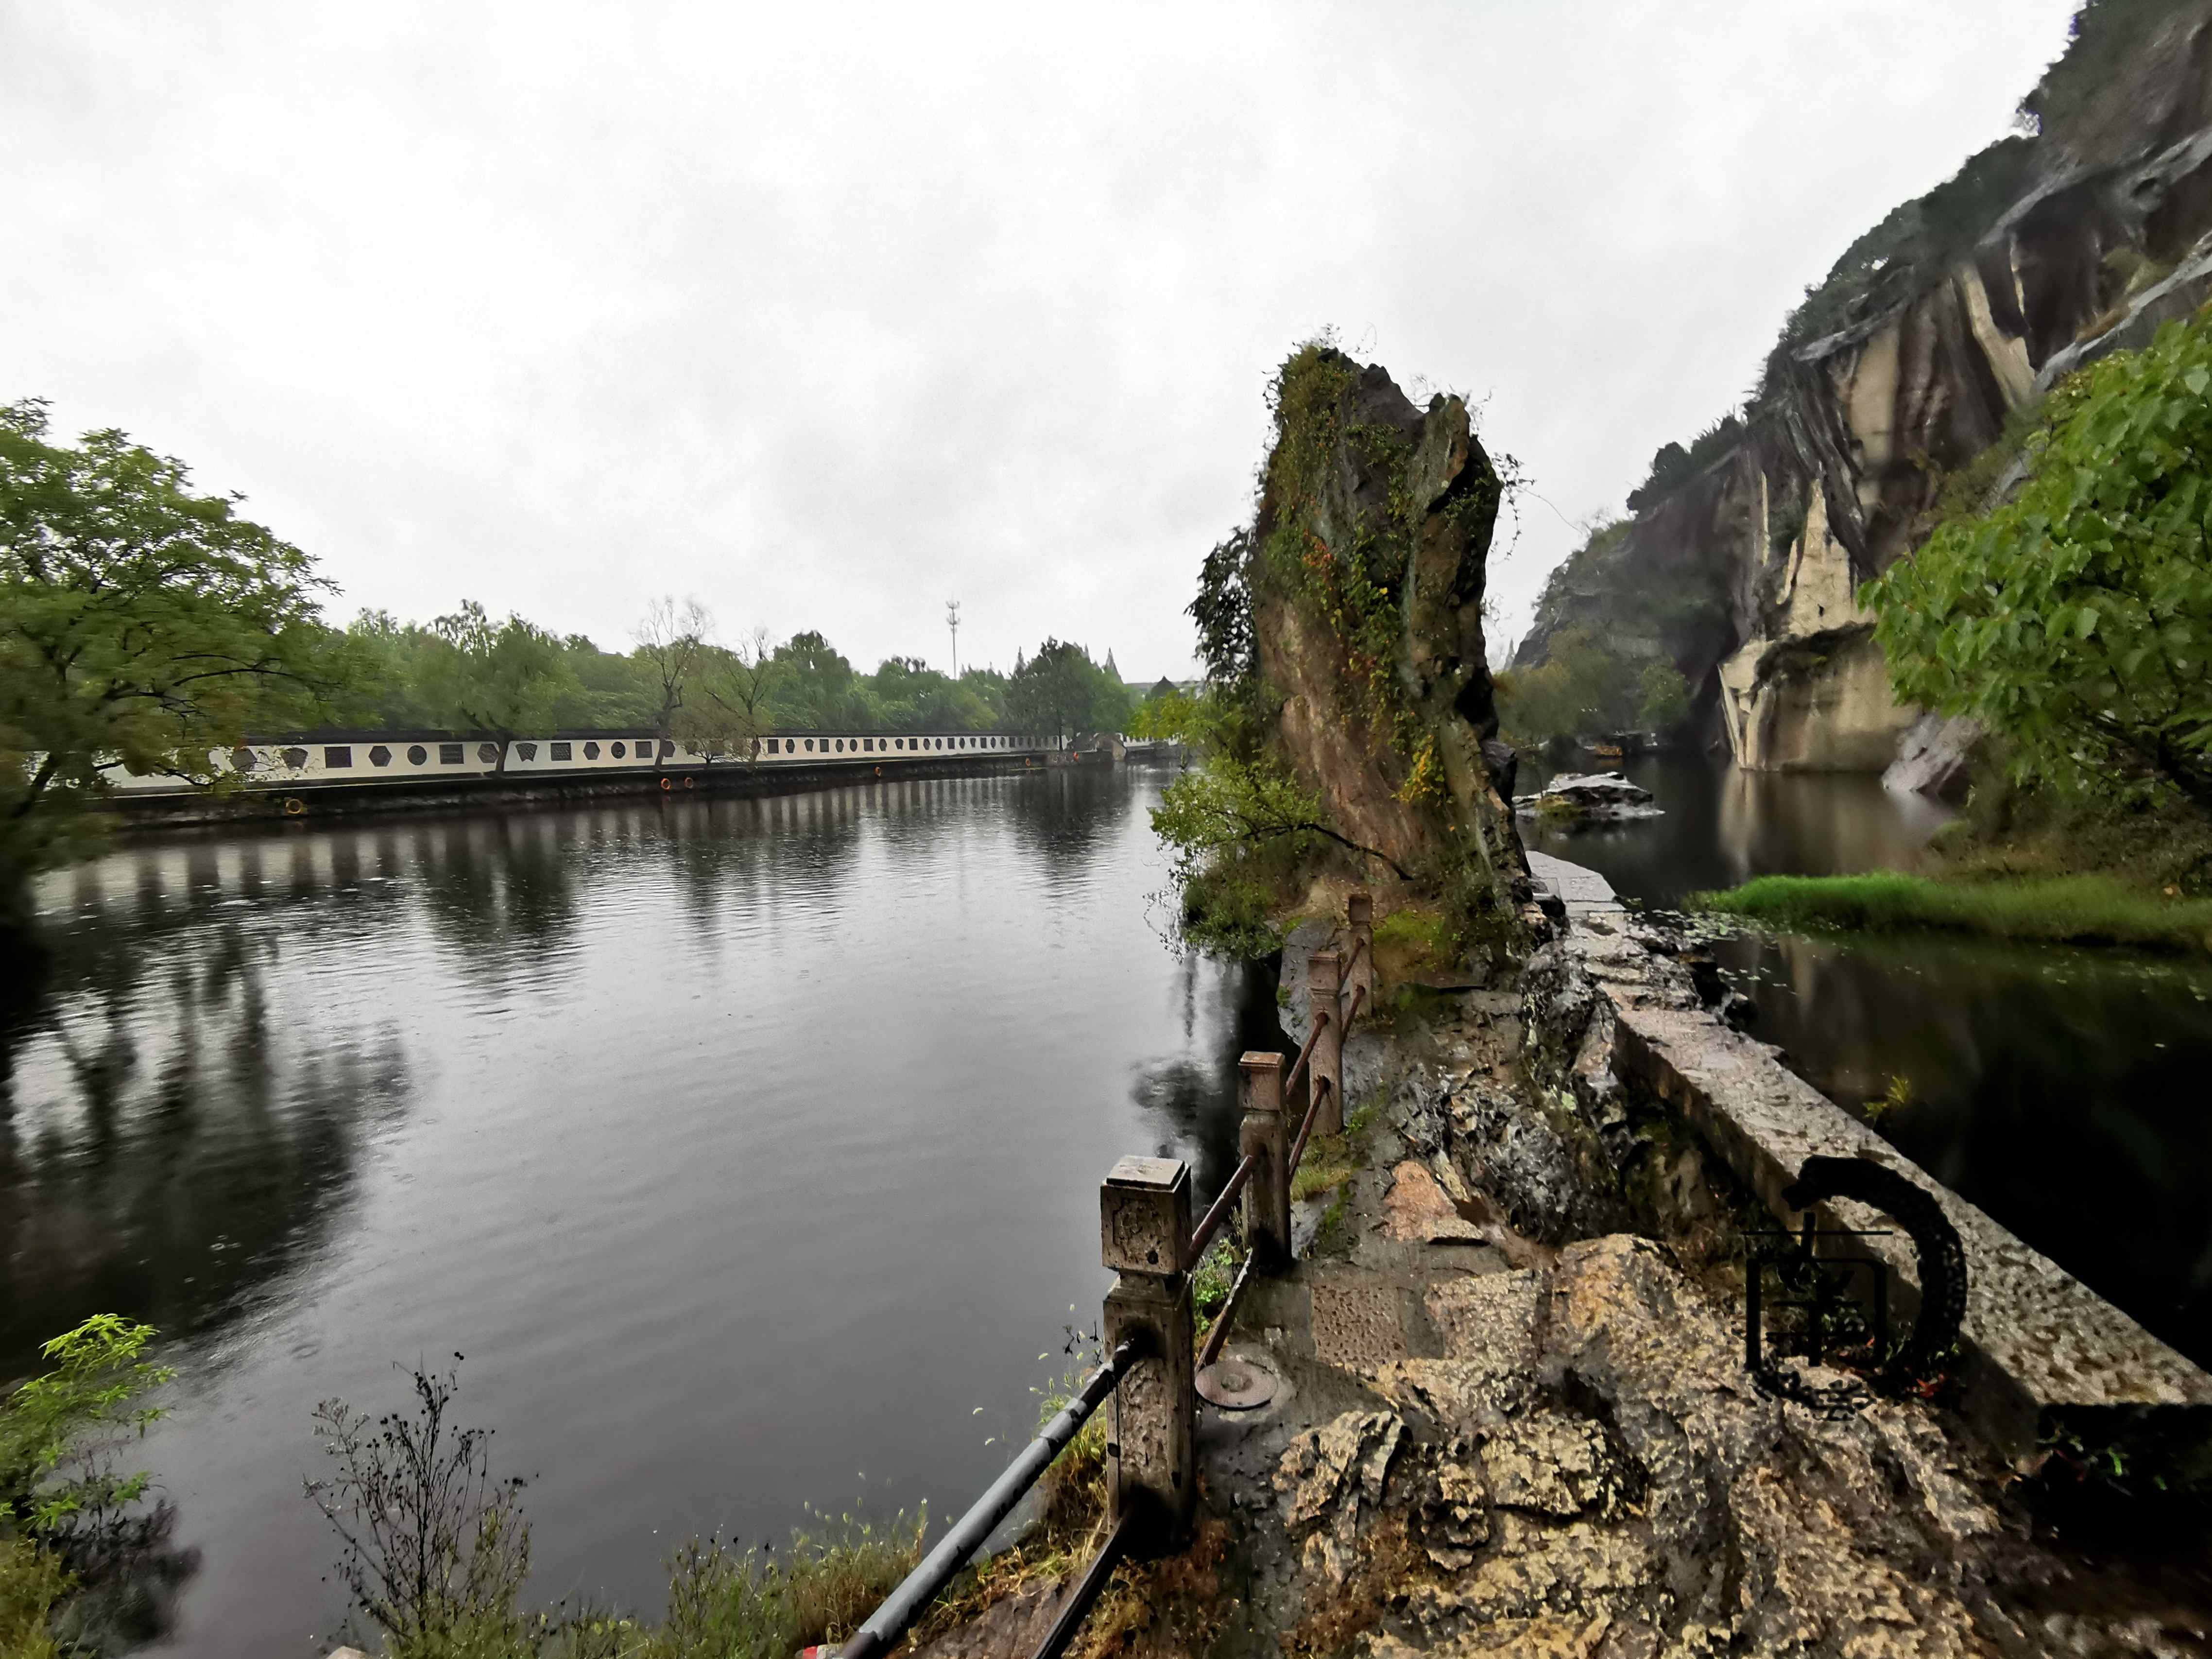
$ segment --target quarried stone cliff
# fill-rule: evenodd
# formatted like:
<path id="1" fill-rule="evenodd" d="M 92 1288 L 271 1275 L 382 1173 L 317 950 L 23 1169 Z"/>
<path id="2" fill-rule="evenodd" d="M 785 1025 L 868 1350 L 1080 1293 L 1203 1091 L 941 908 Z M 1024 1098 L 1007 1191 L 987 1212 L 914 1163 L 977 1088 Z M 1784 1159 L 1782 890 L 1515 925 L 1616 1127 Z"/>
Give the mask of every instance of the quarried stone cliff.
<path id="1" fill-rule="evenodd" d="M 1408 875 L 1470 884 L 1459 896 L 1480 910 L 1504 902 L 1506 913 L 1526 871 L 1509 810 L 1511 753 L 1494 741 L 1498 729 L 1480 617 L 1487 556 L 1502 487 L 1458 398 L 1439 396 L 1417 409 L 1381 366 L 1360 366 L 1334 348 L 1310 343 L 1288 360 L 1277 386 L 1277 433 L 1252 530 L 1237 545 L 1237 577 L 1249 592 L 1253 663 L 1273 744 L 1345 836 L 1383 854 Z"/>
<path id="2" fill-rule="evenodd" d="M 1906 750 L 1920 758 L 1911 782 L 1938 787 L 1952 778 L 1965 745 L 1897 704 L 1857 587 L 1915 550 L 1945 514 L 1999 494 L 2027 417 L 2058 378 L 2101 355 L 2144 345 L 2162 322 L 2191 315 L 2212 295 L 2212 0 L 2100 0 L 2081 12 L 2074 44 L 2021 106 L 2035 131 L 1993 144 L 1943 187 L 1900 209 L 1855 246 L 1790 322 L 1752 405 L 1686 475 L 1647 483 L 1626 530 L 1594 542 L 1557 574 L 1515 664 L 1540 665 L 1560 630 L 1577 623 L 1671 658 L 1696 689 L 1700 736 L 1750 769 L 1882 770 Z"/>

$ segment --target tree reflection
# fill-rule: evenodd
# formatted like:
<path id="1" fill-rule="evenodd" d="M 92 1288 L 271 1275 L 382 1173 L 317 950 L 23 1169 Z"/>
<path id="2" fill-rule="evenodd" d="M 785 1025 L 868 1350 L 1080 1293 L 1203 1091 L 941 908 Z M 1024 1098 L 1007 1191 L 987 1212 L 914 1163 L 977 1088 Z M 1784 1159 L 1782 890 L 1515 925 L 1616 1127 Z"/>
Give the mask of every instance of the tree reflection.
<path id="1" fill-rule="evenodd" d="M 1136 809 L 1138 793 L 1127 769 L 1098 766 L 1053 768 L 1025 779 L 1010 793 L 1011 813 L 1021 845 L 1036 853 L 1053 875 L 1069 876 L 1086 872 L 1100 849 L 1120 837 L 1128 816 Z"/>
<path id="2" fill-rule="evenodd" d="M 2212 1047 L 2212 974 L 2198 964 L 2158 963 L 2130 954 L 1933 939 L 1854 942 L 1790 938 L 1728 943 L 1721 954 L 1752 985 L 1763 1038 L 1778 1042 L 1811 1083 L 1849 1109 L 1862 1110 L 1899 1080 L 1899 1104 L 1877 1113 L 1876 1128 L 1911 1158 L 2200 1363 L 2212 1362 L 2212 1219 L 2200 1197 L 2212 1180 L 2212 1145 L 2203 1133 L 2201 1059 Z"/>
<path id="3" fill-rule="evenodd" d="M 1266 963 L 1218 963 L 1192 953 L 1182 963 L 1186 1039 L 1195 1039 L 1184 1054 L 1140 1068 L 1132 1088 L 1132 1099 L 1161 1127 L 1160 1155 L 1193 1157 L 1195 1203 L 1209 1203 L 1236 1168 L 1240 1116 L 1238 1097 L 1239 1060 L 1246 1051 L 1296 1053 L 1280 1024 L 1273 993 L 1274 973 Z M 1302 1100 L 1288 1109 L 1303 1109 Z"/>
<path id="4" fill-rule="evenodd" d="M 362 1137 L 406 1103 L 407 1068 L 396 1036 L 286 1032 L 271 1013 L 269 981 L 285 917 L 224 916 L 197 933 L 179 932 L 178 915 L 213 907 L 165 902 L 139 909 L 144 889 L 119 911 L 81 915 L 50 976 L 0 1023 L 10 1067 L 0 1103 L 0 1243 L 9 1295 L 0 1325 L 0 1377 L 34 1370 L 38 1344 L 95 1311 L 117 1312 L 184 1340 L 217 1325 L 321 1243 L 340 1196 L 355 1176 Z"/>

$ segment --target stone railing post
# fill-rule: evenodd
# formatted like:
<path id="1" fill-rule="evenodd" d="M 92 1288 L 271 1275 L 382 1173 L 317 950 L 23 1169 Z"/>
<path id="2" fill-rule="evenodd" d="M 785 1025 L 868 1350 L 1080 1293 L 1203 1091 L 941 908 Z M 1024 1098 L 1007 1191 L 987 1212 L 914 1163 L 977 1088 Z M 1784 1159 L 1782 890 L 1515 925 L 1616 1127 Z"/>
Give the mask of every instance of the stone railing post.
<path id="1" fill-rule="evenodd" d="M 1373 941 L 1373 900 L 1370 893 L 1364 890 L 1352 891 L 1347 897 L 1347 929 L 1350 938 L 1346 947 L 1352 966 L 1341 989 L 1347 1002 L 1364 986 L 1365 993 L 1361 1012 L 1371 1014 L 1376 1007 L 1376 988 Z"/>
<path id="2" fill-rule="evenodd" d="M 1116 1389 L 1108 1466 L 1110 1516 L 1115 1523 L 1132 1511 L 1139 1516 L 1136 1554 L 1161 1553 L 1178 1545 L 1188 1530 L 1196 1503 L 1194 1329 L 1186 1253 L 1192 1220 L 1189 1168 L 1182 1161 L 1135 1157 L 1120 1159 L 1101 1187 L 1103 1262 L 1119 1274 L 1104 1303 L 1103 1331 L 1105 1351 L 1110 1356 L 1126 1340 L 1134 1340 L 1142 1356 L 1122 1374 Z"/>
<path id="3" fill-rule="evenodd" d="M 1253 1155 L 1258 1160 L 1243 1191 L 1244 1241 L 1247 1249 L 1257 1256 L 1261 1272 L 1279 1272 L 1291 1260 L 1289 1140 L 1282 1100 L 1283 1056 L 1276 1052 L 1247 1052 L 1240 1060 L 1239 1093 L 1243 1111 L 1239 1145 L 1240 1156 Z"/>
<path id="4" fill-rule="evenodd" d="M 1321 950 L 1310 956 L 1308 988 L 1310 1016 L 1319 1024 L 1324 1012 L 1328 1018 L 1320 1027 L 1309 1059 L 1309 1091 L 1318 1092 L 1327 1086 L 1327 1098 L 1320 1103 L 1315 1119 L 1314 1135 L 1339 1134 L 1343 1130 L 1342 1060 L 1345 1006 L 1343 961 L 1339 951 Z"/>

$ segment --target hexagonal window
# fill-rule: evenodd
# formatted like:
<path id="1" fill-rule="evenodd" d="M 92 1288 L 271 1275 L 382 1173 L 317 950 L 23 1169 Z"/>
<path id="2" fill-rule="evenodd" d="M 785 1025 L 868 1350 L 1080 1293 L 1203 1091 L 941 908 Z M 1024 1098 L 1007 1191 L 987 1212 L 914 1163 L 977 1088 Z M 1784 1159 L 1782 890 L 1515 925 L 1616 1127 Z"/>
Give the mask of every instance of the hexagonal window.
<path id="1" fill-rule="evenodd" d="M 500 757 L 499 745 L 488 742 L 480 744 L 477 751 L 479 763 L 485 765 L 496 765 Z"/>
<path id="2" fill-rule="evenodd" d="M 586 741 L 583 746 L 584 757 L 588 760 L 597 760 L 601 753 L 599 744 L 595 741 Z"/>
<path id="3" fill-rule="evenodd" d="M 369 751 L 369 760 L 374 767 L 382 768 L 389 764 L 392 757 L 391 750 L 380 744 L 373 747 Z"/>

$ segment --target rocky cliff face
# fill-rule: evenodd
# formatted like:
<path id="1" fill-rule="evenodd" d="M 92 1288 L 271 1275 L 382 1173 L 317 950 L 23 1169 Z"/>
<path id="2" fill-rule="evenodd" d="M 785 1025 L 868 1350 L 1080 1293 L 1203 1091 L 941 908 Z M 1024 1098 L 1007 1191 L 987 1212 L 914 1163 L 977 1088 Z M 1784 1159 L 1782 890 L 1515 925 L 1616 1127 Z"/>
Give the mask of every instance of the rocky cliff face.
<path id="1" fill-rule="evenodd" d="M 1686 480 L 1644 506 L 1623 533 L 1583 551 L 1555 577 L 1515 663 L 1541 664 L 1559 632 L 1575 623 L 1669 655 L 1698 690 L 1703 736 L 1749 769 L 1881 770 L 1908 747 L 1921 757 L 1911 782 L 1940 787 L 1956 769 L 1927 764 L 1926 756 L 1963 753 L 1958 733 L 1937 733 L 1891 699 L 1885 665 L 1856 589 L 1920 544 L 1948 505 L 2005 487 L 2004 459 L 2027 413 L 2064 374 L 2107 352 L 2143 345 L 2163 321 L 2189 316 L 2212 295 L 2212 0 L 2098 0 L 2081 13 L 2074 45 L 2022 106 L 2041 130 L 1990 147 L 1942 189 L 1902 209 L 1853 248 L 1791 321 L 1735 441 Z"/>
<path id="2" fill-rule="evenodd" d="M 1480 617 L 1487 555 L 1502 489 L 1458 398 L 1438 397 L 1418 410 L 1380 366 L 1361 366 L 1329 347 L 1307 346 L 1286 363 L 1278 394 L 1278 442 L 1269 459 L 1242 576 L 1251 595 L 1253 655 L 1277 747 L 1342 832 L 1417 875 L 1468 872 L 1476 908 L 1508 897 L 1526 872 L 1507 805 L 1511 753 L 1495 743 L 1497 723 Z"/>

